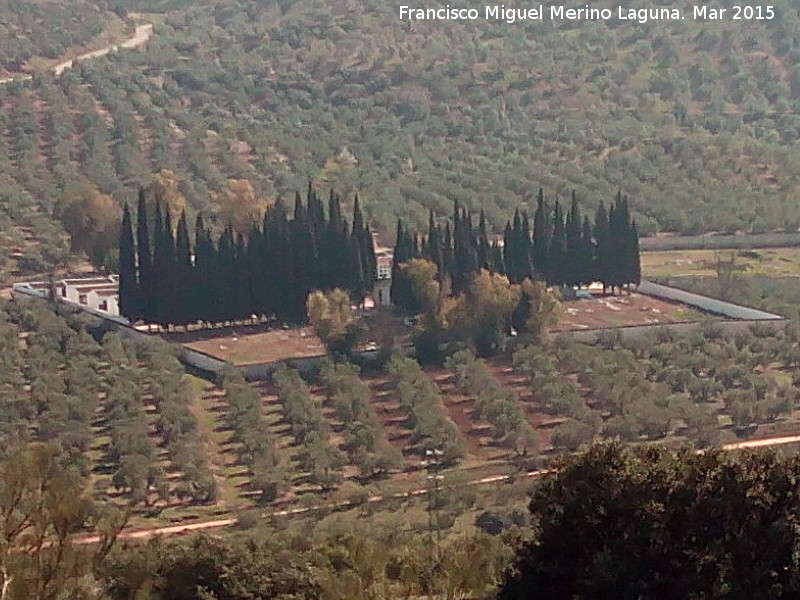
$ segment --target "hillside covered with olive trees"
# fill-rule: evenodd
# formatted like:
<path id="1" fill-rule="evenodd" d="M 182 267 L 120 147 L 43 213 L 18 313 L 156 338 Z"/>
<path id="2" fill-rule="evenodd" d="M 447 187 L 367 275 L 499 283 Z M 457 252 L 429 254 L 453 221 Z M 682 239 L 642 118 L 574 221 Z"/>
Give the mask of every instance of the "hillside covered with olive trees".
<path id="1" fill-rule="evenodd" d="M 119 203 L 133 200 L 138 187 L 164 168 L 174 173 L 189 209 L 222 220 L 303 188 L 310 178 L 322 189 L 333 185 L 347 200 L 357 191 L 374 228 L 392 234 L 396 215 L 425 226 L 429 208 L 445 215 L 456 198 L 470 210 L 484 209 L 490 226 L 499 234 L 512 210 L 526 206 L 532 213 L 540 185 L 548 195 L 575 195 L 588 211 L 624 192 L 642 233 L 795 229 L 800 223 L 800 210 L 795 183 L 800 172 L 798 93 L 800 86 L 800 12 L 793 2 L 778 0 L 771 21 L 536 22 L 401 21 L 395 5 L 379 1 L 314 0 L 186 2 L 139 0 L 133 3 L 97 2 L 97 17 L 154 22 L 154 34 L 144 51 L 124 51 L 84 63 L 60 77 L 46 75 L 0 87 L 0 181 L 6 249 L 20 245 L 24 237 L 46 238 L 27 255 L 27 271 L 43 270 L 63 257 L 54 208 L 69 185 L 86 179 Z M 74 36 L 90 39 L 102 25 L 87 17 Z M 21 8 L 3 2 L 0 19 L 13 24 Z M 27 51 L 21 41 L 5 55 Z M 40 19 L 57 21 L 59 13 L 42 13 Z M 252 188 L 229 182 L 250 180 Z M 61 29 L 76 27 L 72 18 Z"/>

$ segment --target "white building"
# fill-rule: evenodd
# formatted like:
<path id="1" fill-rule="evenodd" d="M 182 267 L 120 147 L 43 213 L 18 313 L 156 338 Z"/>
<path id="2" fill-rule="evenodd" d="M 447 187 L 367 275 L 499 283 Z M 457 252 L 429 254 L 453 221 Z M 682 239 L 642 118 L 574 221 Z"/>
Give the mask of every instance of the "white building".
<path id="1" fill-rule="evenodd" d="M 376 252 L 377 266 L 377 279 L 374 290 L 373 295 L 375 306 L 391 306 L 390 290 L 391 284 L 393 256 L 391 250 L 386 249 L 382 249 Z"/>
<path id="2" fill-rule="evenodd" d="M 117 275 L 77 278 L 67 278 L 50 282 L 44 281 L 17 283 L 13 285 L 12 294 L 19 294 L 53 299 L 104 313 L 110 316 L 119 316 L 119 302 L 118 279 Z"/>

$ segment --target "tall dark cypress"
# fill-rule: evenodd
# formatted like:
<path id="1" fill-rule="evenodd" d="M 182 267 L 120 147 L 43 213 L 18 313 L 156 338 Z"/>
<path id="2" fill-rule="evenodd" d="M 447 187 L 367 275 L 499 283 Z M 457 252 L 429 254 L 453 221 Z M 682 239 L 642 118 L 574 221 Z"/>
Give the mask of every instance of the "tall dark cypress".
<path id="1" fill-rule="evenodd" d="M 442 277 L 448 277 L 452 278 L 454 257 L 453 259 L 453 244 L 451 228 L 448 220 L 445 224 L 443 247 L 443 261 L 442 259 L 443 268 L 441 274 Z"/>
<path id="2" fill-rule="evenodd" d="M 466 290 L 478 268 L 477 241 L 473 228 L 471 216 L 466 210 L 462 210 L 460 216 L 456 219 L 454 229 L 454 259 L 453 292 L 458 293 Z"/>
<path id="3" fill-rule="evenodd" d="M 478 269 L 491 269 L 491 247 L 489 242 L 486 219 L 483 208 L 480 213 L 479 224 L 477 234 L 477 265 Z"/>
<path id="4" fill-rule="evenodd" d="M 548 256 L 550 245 L 550 218 L 544 198 L 543 190 L 540 187 L 536 211 L 534 217 L 533 244 L 532 255 L 533 253 L 533 267 L 537 274 L 537 278 L 546 280 L 550 267 Z"/>
<path id="5" fill-rule="evenodd" d="M 355 278 L 351 290 L 355 301 L 359 304 L 363 301 L 367 294 L 371 292 L 374 287 L 377 277 L 377 261 L 374 250 L 374 245 L 371 232 L 365 221 L 358 196 L 356 195 L 354 201 L 353 220 L 348 247 L 352 257 L 351 262 L 353 266 Z"/>
<path id="6" fill-rule="evenodd" d="M 426 240 L 425 257 L 436 264 L 440 275 L 443 271 L 443 242 L 441 229 L 436 223 L 434 212 L 431 210 L 429 214 L 428 234 Z"/>
<path id="7" fill-rule="evenodd" d="M 153 263 L 154 283 L 156 287 L 155 296 L 156 300 L 155 305 L 156 322 L 162 325 L 168 325 L 175 322 L 175 308 L 180 302 L 175 293 L 175 242 L 172 229 L 172 223 L 169 210 L 164 211 L 162 218 L 161 206 L 158 202 L 156 206 L 155 246 Z"/>
<path id="8" fill-rule="evenodd" d="M 193 309 L 191 318 L 206 321 L 213 321 L 216 315 L 217 291 L 215 287 L 219 275 L 216 262 L 216 249 L 209 233 L 205 227 L 202 215 L 198 214 L 195 223 L 195 256 L 192 283 L 192 299 Z"/>
<path id="9" fill-rule="evenodd" d="M 503 242 L 503 246 L 502 250 L 503 254 L 503 272 L 512 282 L 516 282 L 515 265 L 515 241 L 514 230 L 510 221 L 507 221 L 504 229 Z"/>
<path id="10" fill-rule="evenodd" d="M 237 309 L 237 297 L 234 290 L 237 282 L 236 252 L 234 235 L 230 224 L 223 232 L 218 240 L 217 255 L 217 280 L 215 287 L 217 294 L 217 299 L 215 321 L 228 321 L 235 318 Z"/>
<path id="11" fill-rule="evenodd" d="M 594 230 L 593 232 L 595 241 L 595 264 L 594 269 L 595 279 L 602 283 L 604 294 L 610 283 L 611 278 L 610 267 L 610 254 L 611 250 L 609 224 L 608 214 L 603 203 L 601 202 L 596 212 Z"/>
<path id="12" fill-rule="evenodd" d="M 139 292 L 137 276 L 136 254 L 130 211 L 126 202 L 123 211 L 123 216 L 120 233 L 119 250 L 119 297 L 120 313 L 132 322 L 136 321 L 140 317 L 139 300 Z"/>
<path id="13" fill-rule="evenodd" d="M 307 296 L 314 288 L 314 278 L 317 254 L 315 244 L 314 233 L 307 209 L 303 205 L 299 195 L 295 197 L 294 217 L 290 224 L 291 238 L 292 264 L 294 268 L 294 295 L 289 307 L 292 321 L 300 323 L 305 319 L 305 308 Z"/>
<path id="14" fill-rule="evenodd" d="M 291 236 L 287 210 L 282 200 L 278 200 L 265 216 L 264 233 L 264 256 L 262 260 L 265 272 L 264 276 L 268 286 L 269 294 L 267 305 L 270 309 L 266 314 L 274 314 L 281 321 L 287 321 L 292 313 L 297 312 L 292 309 L 292 300 L 298 296 L 295 290 L 297 283 L 294 279 L 293 253 L 291 245 Z"/>
<path id="15" fill-rule="evenodd" d="M 466 289 L 468 275 L 466 271 L 468 261 L 467 257 L 468 253 L 465 226 L 461 209 L 457 200 L 454 201 L 453 222 L 453 253 L 452 278 L 452 289 L 454 293 L 458 293 Z"/>
<path id="16" fill-rule="evenodd" d="M 578 264 L 579 266 L 579 284 L 588 286 L 596 279 L 594 260 L 594 245 L 592 228 L 588 216 L 584 216 L 581 231 L 581 239 Z"/>
<path id="17" fill-rule="evenodd" d="M 522 221 L 520 211 L 516 209 L 513 216 L 507 251 L 509 256 L 508 265 L 508 277 L 514 283 L 518 283 L 522 281 L 523 275 L 520 263 L 520 258 L 522 251 L 522 243 L 521 239 L 522 231 Z"/>
<path id="18" fill-rule="evenodd" d="M 138 198 L 137 219 L 137 257 L 139 289 L 138 305 L 141 318 L 149 323 L 154 323 L 156 318 L 155 309 L 155 300 L 156 288 L 153 273 L 153 258 L 151 250 L 151 242 L 148 224 L 147 204 L 144 190 L 140 189 Z"/>
<path id="19" fill-rule="evenodd" d="M 581 282 L 581 259 L 582 221 L 576 197 L 573 190 L 570 212 L 567 216 L 565 231 L 565 244 L 564 275 L 565 283 L 571 286 L 578 286 Z"/>
<path id="20" fill-rule="evenodd" d="M 559 285 L 566 283 L 565 271 L 566 255 L 566 233 L 563 213 L 559 201 L 557 200 L 554 207 L 553 214 L 553 229 L 550 247 L 548 253 L 548 257 L 550 264 L 549 283 Z"/>
<path id="21" fill-rule="evenodd" d="M 366 258 L 363 262 L 365 287 L 368 291 L 372 291 L 377 280 L 377 257 L 375 253 L 375 245 L 372 232 L 368 222 L 364 219 L 364 224 L 361 235 L 361 239 L 360 250 L 361 256 Z"/>
<path id="22" fill-rule="evenodd" d="M 233 276 L 234 286 L 228 291 L 232 297 L 234 317 L 238 319 L 246 319 L 251 317 L 251 278 L 249 274 L 250 266 L 250 258 L 247 248 L 247 244 L 244 235 L 240 233 L 236 235 L 234 250 L 234 272 Z"/>
<path id="23" fill-rule="evenodd" d="M 609 257 L 609 277 L 612 288 L 620 288 L 628 279 L 626 271 L 629 261 L 627 257 L 630 236 L 628 230 L 630 224 L 626 200 L 618 193 L 616 200 L 609 212 L 609 244 L 610 248 Z"/>
<path id="24" fill-rule="evenodd" d="M 176 242 L 174 280 L 174 295 L 173 316 L 177 324 L 185 324 L 197 319 L 197 298 L 192 295 L 193 287 L 193 266 L 191 258 L 191 251 L 186 214 L 184 210 L 180 217 L 177 230 Z"/>
<path id="25" fill-rule="evenodd" d="M 154 322 L 160 324 L 164 325 L 164 318 L 162 306 L 164 299 L 164 289 L 162 285 L 164 260 L 163 255 L 163 219 L 160 201 L 156 200 L 155 204 L 152 237 L 153 235 L 152 287 L 153 285 L 152 300 L 152 310 Z"/>
<path id="26" fill-rule="evenodd" d="M 529 220 L 526 210 L 522 214 L 520 234 L 518 236 L 518 240 L 519 248 L 517 252 L 518 259 L 518 276 L 521 281 L 531 278 L 533 274 L 532 257 L 532 238 Z"/>
<path id="27" fill-rule="evenodd" d="M 247 312 L 248 316 L 253 315 L 270 315 L 265 306 L 265 298 L 268 293 L 265 272 L 263 265 L 265 253 L 263 228 L 259 222 L 253 222 L 247 236 L 246 253 L 247 270 L 249 293 L 248 292 L 249 302 Z"/>
<path id="28" fill-rule="evenodd" d="M 393 260 L 390 294 L 393 303 L 399 307 L 416 313 L 422 308 L 414 295 L 410 281 L 402 271 L 402 264 L 415 257 L 414 239 L 411 233 L 405 226 L 402 220 L 398 218 L 397 231 L 397 238 Z"/>

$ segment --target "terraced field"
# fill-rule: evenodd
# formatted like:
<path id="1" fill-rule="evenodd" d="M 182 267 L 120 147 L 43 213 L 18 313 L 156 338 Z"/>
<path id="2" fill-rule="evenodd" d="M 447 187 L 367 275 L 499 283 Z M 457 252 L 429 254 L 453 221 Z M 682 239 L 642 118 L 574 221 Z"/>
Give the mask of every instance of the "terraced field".
<path id="1" fill-rule="evenodd" d="M 797 344 L 787 337 L 756 331 L 753 335 L 727 339 L 709 332 L 703 356 L 697 352 L 700 337 L 654 339 L 652 344 L 606 340 L 601 347 L 561 341 L 548 352 L 524 351 L 513 357 L 483 361 L 488 370 L 482 377 L 497 383 L 493 397 L 504 396 L 509 403 L 504 411 L 509 415 L 518 409 L 523 421 L 520 427 L 534 431 L 537 444 L 523 451 L 504 438 L 482 391 L 467 391 L 459 381 L 456 367 L 424 370 L 424 376 L 440 394 L 445 418 L 455 424 L 452 435 L 463 441 L 464 453 L 448 467 L 453 472 L 479 469 L 483 474 L 506 473 L 523 465 L 530 469 L 595 438 L 618 438 L 639 444 L 652 440 L 694 444 L 727 443 L 751 436 L 791 435 L 800 432 L 795 412 L 800 405 L 791 374 Z M 381 373 L 362 373 L 359 378 L 368 390 L 369 402 L 377 417 L 375 428 L 402 456 L 402 461 L 381 475 L 365 475 L 357 461 L 347 457 L 339 469 L 343 482 L 359 483 L 375 494 L 425 484 L 419 429 L 414 422 L 425 416 L 411 412 L 398 392 L 398 377 Z M 336 484 L 328 489 L 313 482 L 303 462 L 306 449 L 296 441 L 293 424 L 286 420 L 282 395 L 271 381 L 251 384 L 259 393 L 261 412 L 289 473 L 288 483 L 276 501 L 277 505 L 339 499 Z M 223 497 L 228 508 L 247 506 L 258 500 L 258 490 L 251 485 L 251 472 L 238 460 L 237 446 L 224 422 L 228 407 L 221 391 L 207 384 L 199 408 L 211 434 L 210 462 L 218 464 Z M 329 444 L 347 456 L 348 428 L 339 413 L 339 401 L 322 383 L 309 386 L 309 393 L 329 430 Z M 656 367 L 665 356 L 673 357 L 668 367 Z M 428 396 L 416 382 L 419 397 Z"/>

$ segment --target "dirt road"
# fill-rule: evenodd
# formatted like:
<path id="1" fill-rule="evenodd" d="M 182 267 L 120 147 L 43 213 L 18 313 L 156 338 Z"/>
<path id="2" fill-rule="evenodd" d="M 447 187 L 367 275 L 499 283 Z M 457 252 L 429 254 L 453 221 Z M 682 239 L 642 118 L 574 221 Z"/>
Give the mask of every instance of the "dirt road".
<path id="1" fill-rule="evenodd" d="M 111 52 L 126 49 L 134 49 L 142 46 L 148 42 L 153 32 L 153 24 L 144 24 L 136 27 L 133 36 L 117 44 L 112 44 L 100 49 L 82 54 L 71 60 L 65 61 L 56 65 L 50 69 L 57 75 L 61 75 L 64 71 L 73 67 L 76 63 L 104 56 Z M 10 83 L 14 81 L 27 81 L 32 79 L 32 75 L 21 75 L 12 77 L 0 79 L 0 85 Z"/>
<path id="2" fill-rule="evenodd" d="M 124 540 L 144 540 L 159 536 L 179 535 L 201 530 L 231 526 L 237 523 L 236 517 L 216 520 L 142 530 L 125 531 L 119 537 Z M 721 450 L 728 451 L 761 448 L 800 443 L 800 435 L 751 440 L 723 445 Z M 316 506 L 282 510 L 264 514 L 264 518 L 289 516 L 318 511 L 344 507 L 350 504 L 348 500 Z M 470 481 L 462 485 L 469 486 L 506 482 L 516 477 L 521 478 L 536 478 L 553 472 L 553 470 L 541 470 L 518 475 L 496 475 Z M 400 499 L 421 496 L 428 493 L 428 489 L 420 489 L 407 492 L 396 493 L 388 496 L 375 495 L 368 498 L 366 502 L 371 503 L 392 499 Z M 83 544 L 90 544 L 99 542 L 98 536 L 77 537 L 74 543 Z"/>

